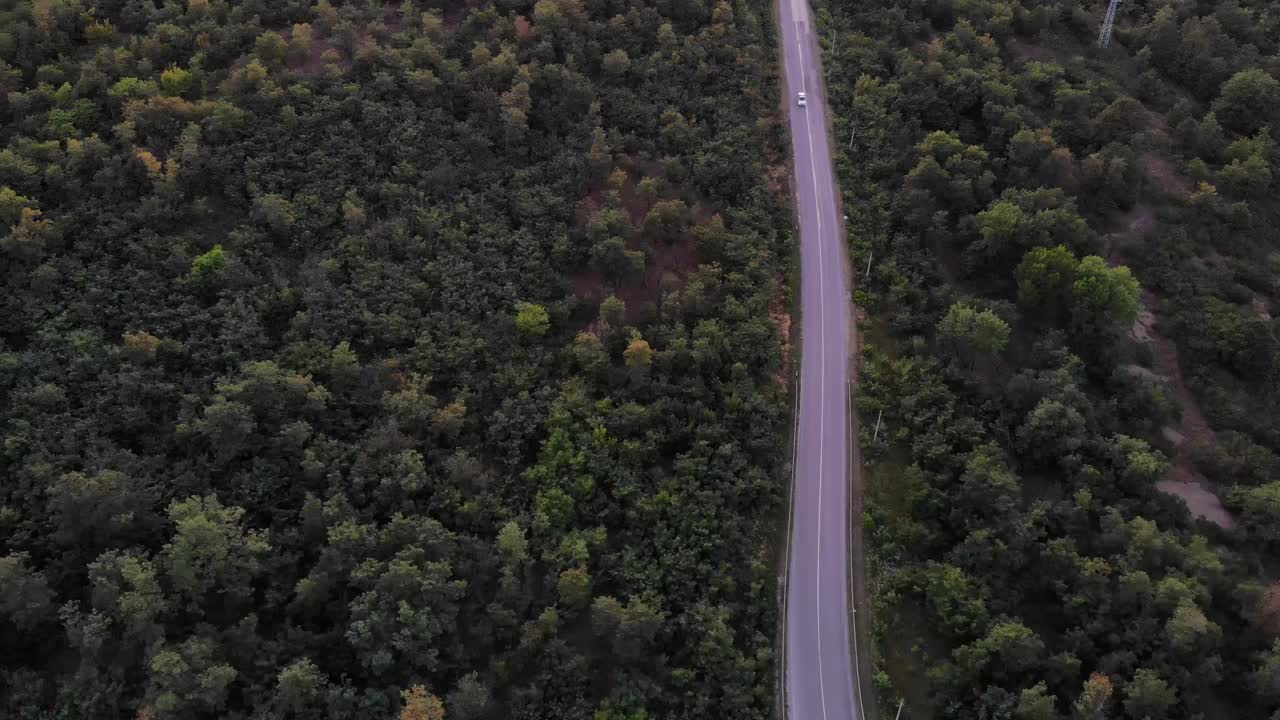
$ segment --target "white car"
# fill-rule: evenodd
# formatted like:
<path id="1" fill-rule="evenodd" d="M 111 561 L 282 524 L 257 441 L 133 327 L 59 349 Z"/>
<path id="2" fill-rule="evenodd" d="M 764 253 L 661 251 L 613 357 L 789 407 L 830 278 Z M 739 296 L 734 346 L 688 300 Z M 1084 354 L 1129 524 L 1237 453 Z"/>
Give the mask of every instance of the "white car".
<path id="1" fill-rule="evenodd" d="M 807 101 L 806 94 L 803 92 L 799 92 L 797 96 L 797 103 L 799 107 L 806 107 Z"/>

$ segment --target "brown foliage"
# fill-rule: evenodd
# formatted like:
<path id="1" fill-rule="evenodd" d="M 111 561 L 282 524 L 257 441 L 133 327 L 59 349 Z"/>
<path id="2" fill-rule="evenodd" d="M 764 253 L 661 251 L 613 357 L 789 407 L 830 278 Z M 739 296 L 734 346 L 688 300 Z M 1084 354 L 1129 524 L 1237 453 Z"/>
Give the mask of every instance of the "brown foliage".
<path id="1" fill-rule="evenodd" d="M 430 693 L 421 685 L 415 685 L 401 693 L 405 704 L 400 716 L 400 720 L 445 720 L 445 709 L 441 700 Z"/>

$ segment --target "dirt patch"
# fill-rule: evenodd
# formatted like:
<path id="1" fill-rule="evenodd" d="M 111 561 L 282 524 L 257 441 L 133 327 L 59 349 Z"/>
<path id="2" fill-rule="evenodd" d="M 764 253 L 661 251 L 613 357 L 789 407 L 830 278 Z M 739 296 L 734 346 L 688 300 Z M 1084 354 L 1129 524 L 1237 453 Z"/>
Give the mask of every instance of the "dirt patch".
<path id="1" fill-rule="evenodd" d="M 1140 156 L 1138 161 L 1140 169 L 1159 187 L 1165 192 L 1176 196 L 1183 197 L 1189 196 L 1193 190 L 1191 182 L 1178 171 L 1168 157 L 1152 151 L 1148 151 Z"/>
<path id="2" fill-rule="evenodd" d="M 1148 204 L 1138 204 L 1125 216 L 1126 226 L 1124 232 L 1132 237 L 1139 238 L 1144 236 L 1155 228 L 1155 210 Z"/>
<path id="3" fill-rule="evenodd" d="M 1180 432 L 1171 426 L 1165 426 L 1161 428 L 1161 435 L 1170 446 L 1175 447 L 1181 446 L 1185 441 L 1185 436 Z"/>
<path id="4" fill-rule="evenodd" d="M 657 245 L 649 257 L 646 271 L 642 277 L 621 282 L 615 289 L 615 293 L 626 305 L 626 317 L 628 321 L 637 320 L 647 315 L 664 292 L 677 291 L 683 289 L 687 282 L 688 275 L 698 266 L 691 239 L 686 238 L 677 243 L 669 245 Z"/>
<path id="5" fill-rule="evenodd" d="M 601 187 L 590 192 L 587 197 L 580 200 L 575 207 L 575 222 L 578 227 L 586 227 L 597 210 L 603 207 L 603 195 L 604 191 Z"/>
<path id="6" fill-rule="evenodd" d="M 1234 526 L 1234 519 L 1225 509 L 1217 496 L 1209 490 L 1205 481 L 1198 479 L 1184 481 L 1168 478 L 1157 482 L 1156 487 L 1162 491 L 1180 498 L 1185 502 L 1192 515 L 1209 521 L 1221 527 L 1229 529 Z"/>
<path id="7" fill-rule="evenodd" d="M 603 290 L 606 284 L 604 275 L 601 271 L 587 269 L 573 275 L 570 281 L 574 295 L 579 297 L 601 299 L 605 294 Z"/>
<path id="8" fill-rule="evenodd" d="M 1167 378 L 1171 396 L 1181 412 L 1181 423 L 1177 430 L 1186 439 L 1177 449 L 1175 460 L 1186 463 L 1189 468 L 1191 460 L 1189 451 L 1191 447 L 1212 445 L 1216 440 L 1215 435 L 1205 419 L 1198 403 L 1185 383 L 1180 365 L 1177 347 L 1172 341 L 1157 332 L 1153 323 L 1145 328 L 1152 350 L 1154 373 Z M 1147 302 L 1151 302 L 1154 298 L 1148 297 Z"/>
<path id="9" fill-rule="evenodd" d="M 574 294 L 580 297 L 600 301 L 612 293 L 625 303 L 625 316 L 627 322 L 637 321 L 647 316 L 664 292 L 678 291 L 685 287 L 688 277 L 699 265 L 691 238 L 687 237 L 673 244 L 657 243 L 647 258 L 646 268 L 643 274 L 612 283 L 599 270 L 587 269 L 573 275 L 570 280 Z"/>
<path id="10" fill-rule="evenodd" d="M 405 19 L 404 14 L 397 5 L 389 4 L 385 9 L 383 14 L 382 23 L 390 36 L 399 33 L 403 28 Z"/>
<path id="11" fill-rule="evenodd" d="M 1129 364 L 1122 367 L 1125 372 L 1148 381 L 1158 383 L 1166 382 L 1167 378 L 1148 368 L 1135 364 Z"/>
<path id="12" fill-rule="evenodd" d="M 1104 248 L 1103 255 L 1111 265 L 1126 264 L 1125 251 L 1144 239 L 1157 226 L 1155 209 L 1147 203 L 1137 203 L 1129 211 L 1115 216 L 1107 222 L 1108 231 L 1104 238 Z"/>
<path id="13" fill-rule="evenodd" d="M 337 63 L 343 69 L 350 68 L 351 61 L 328 39 L 321 37 L 313 37 L 307 55 L 303 58 L 291 58 L 287 65 L 291 70 L 310 75 L 318 74 L 327 63 L 332 61 L 336 58 L 341 60 Z M 282 37 L 288 38 L 287 34 L 282 33 Z"/>
<path id="14" fill-rule="evenodd" d="M 1162 438 L 1172 447 L 1172 468 L 1166 477 L 1157 482 L 1156 487 L 1162 491 L 1182 498 L 1192 514 L 1226 528 L 1232 527 L 1233 522 L 1220 500 L 1211 490 L 1211 483 L 1194 472 L 1194 457 L 1198 449 L 1216 444 L 1216 436 L 1206 420 L 1197 401 L 1184 381 L 1176 345 L 1157 331 L 1155 314 L 1144 309 L 1128 336 L 1135 341 L 1150 345 L 1154 367 L 1150 370 L 1141 369 L 1142 374 L 1162 379 L 1182 417 L 1177 427 L 1167 426 L 1161 429 Z M 1158 301 L 1155 295 L 1144 291 L 1143 303 L 1146 308 L 1154 307 Z"/>
<path id="15" fill-rule="evenodd" d="M 864 359 L 865 335 L 869 327 L 871 320 L 865 310 L 861 307 L 855 304 L 853 307 L 853 314 L 855 321 L 855 325 L 856 330 L 853 334 L 853 351 L 855 372 L 860 374 Z"/>
<path id="16" fill-rule="evenodd" d="M 469 5 L 465 2 L 459 1 L 445 8 L 443 14 L 442 18 L 445 29 L 452 30 L 458 28 L 465 19 L 470 11 Z"/>
<path id="17" fill-rule="evenodd" d="M 587 227 L 597 213 L 609 203 L 621 211 L 630 227 L 628 231 L 628 249 L 646 253 L 645 272 L 611 283 L 603 273 L 587 268 L 570 278 L 574 293 L 582 298 L 601 299 L 611 293 L 625 302 L 627 321 L 644 318 L 664 292 L 678 291 L 686 285 L 688 276 L 700 265 L 694 245 L 693 228 L 707 224 L 714 216 L 712 209 L 697 201 L 688 208 L 689 225 L 680 237 L 673 241 L 655 241 L 650 245 L 644 239 L 642 230 L 653 203 L 638 189 L 644 177 L 661 178 L 661 168 L 654 164 L 626 162 L 609 174 L 608 180 L 593 187 L 575 206 L 575 218 L 579 227 Z M 613 197 L 606 195 L 615 191 L 617 195 Z"/>
<path id="18" fill-rule="evenodd" d="M 1025 43 L 1011 40 L 1005 44 L 1014 59 L 1022 62 L 1035 61 L 1042 61 L 1053 56 L 1049 49 L 1039 45 Z"/>
<path id="19" fill-rule="evenodd" d="M 1149 310 L 1143 307 L 1128 334 L 1129 339 L 1138 343 L 1151 343 L 1155 332 L 1154 328 L 1155 322 L 1154 314 Z"/>
<path id="20" fill-rule="evenodd" d="M 629 177 L 620 192 L 622 199 L 623 209 L 633 226 L 638 228 L 642 226 L 644 220 L 651 208 L 651 203 L 636 192 L 637 182 Z"/>
<path id="21" fill-rule="evenodd" d="M 786 165 L 777 164 L 768 166 L 766 173 L 767 177 L 767 181 L 771 190 L 780 197 L 789 197 L 790 192 L 788 186 L 787 181 L 789 173 Z"/>
<path id="22" fill-rule="evenodd" d="M 1169 128 L 1167 116 L 1152 110 L 1150 108 L 1146 108 L 1150 130 L 1155 135 L 1165 138 L 1169 137 Z"/>
<path id="23" fill-rule="evenodd" d="M 791 341 L 791 314 L 787 311 L 787 307 L 781 292 L 771 305 L 769 311 L 771 319 L 778 328 L 780 338 L 782 354 L 782 364 L 775 379 L 780 388 L 786 389 L 791 373 L 792 346 Z"/>

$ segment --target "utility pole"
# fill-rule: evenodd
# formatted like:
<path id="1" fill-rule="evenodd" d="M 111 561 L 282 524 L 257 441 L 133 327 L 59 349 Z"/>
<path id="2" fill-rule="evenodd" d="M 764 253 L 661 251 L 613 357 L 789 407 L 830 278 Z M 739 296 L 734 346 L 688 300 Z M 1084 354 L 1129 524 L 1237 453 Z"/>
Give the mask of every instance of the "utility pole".
<path id="1" fill-rule="evenodd" d="M 836 55 L 836 41 L 837 37 L 835 28 L 833 26 L 831 33 L 831 48 L 829 53 L 829 57 L 833 62 L 824 65 L 824 77 L 829 79 L 831 65 L 834 64 Z"/>
<path id="2" fill-rule="evenodd" d="M 1115 17 L 1121 0 L 1110 0 L 1098 39 L 1097 44 L 1099 48 L 1108 48 L 1114 28 Z"/>

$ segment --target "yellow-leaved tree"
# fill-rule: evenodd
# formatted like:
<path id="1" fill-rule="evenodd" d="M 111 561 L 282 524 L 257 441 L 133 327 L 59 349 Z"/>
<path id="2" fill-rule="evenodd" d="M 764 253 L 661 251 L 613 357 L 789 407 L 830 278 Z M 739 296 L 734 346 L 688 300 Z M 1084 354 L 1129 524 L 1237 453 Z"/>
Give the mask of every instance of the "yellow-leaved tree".
<path id="1" fill-rule="evenodd" d="M 431 694 L 421 685 L 415 685 L 401 692 L 405 703 L 400 715 L 400 720 L 445 720 L 445 709 L 442 701 L 437 697 Z"/>

